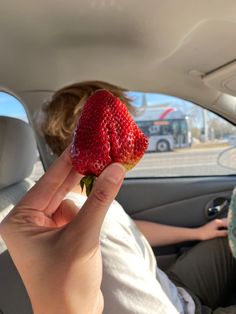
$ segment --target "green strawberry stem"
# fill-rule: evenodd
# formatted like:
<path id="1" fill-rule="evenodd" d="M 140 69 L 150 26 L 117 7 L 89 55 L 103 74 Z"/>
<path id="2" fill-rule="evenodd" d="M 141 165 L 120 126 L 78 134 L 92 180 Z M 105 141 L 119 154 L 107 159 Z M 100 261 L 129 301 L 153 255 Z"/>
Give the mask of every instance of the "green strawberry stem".
<path id="1" fill-rule="evenodd" d="M 91 175 L 87 175 L 89 176 L 85 176 L 81 179 L 80 184 L 81 187 L 83 192 L 84 186 L 86 190 L 86 194 L 88 197 L 90 193 L 97 178 L 98 177 Z"/>

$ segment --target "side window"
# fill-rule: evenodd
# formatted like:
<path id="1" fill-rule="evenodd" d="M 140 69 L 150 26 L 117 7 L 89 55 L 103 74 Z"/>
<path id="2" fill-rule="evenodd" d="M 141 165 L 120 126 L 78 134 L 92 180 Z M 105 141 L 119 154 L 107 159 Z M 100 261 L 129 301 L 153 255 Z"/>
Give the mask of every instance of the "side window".
<path id="1" fill-rule="evenodd" d="M 23 106 L 19 100 L 13 96 L 9 94 L 4 92 L 0 92 L 0 116 L 5 116 L 14 117 L 23 120 L 28 123 L 28 120 L 27 115 Z"/>
<path id="2" fill-rule="evenodd" d="M 133 118 L 139 126 L 148 137 L 149 141 L 148 149 L 143 158 L 133 170 L 127 173 L 127 177 L 173 177 L 188 176 L 225 175 L 236 174 L 236 166 L 234 170 L 230 163 L 231 158 L 222 158 L 226 150 L 229 151 L 232 147 L 236 146 L 236 127 L 232 124 L 217 115 L 190 102 L 178 98 L 160 94 L 129 92 L 128 95 L 133 101 L 136 110 Z"/>
<path id="3" fill-rule="evenodd" d="M 24 121 L 27 123 L 29 123 L 27 115 L 24 107 L 20 101 L 15 97 L 5 92 L 0 92 L 0 116 L 4 116 L 13 117 Z M 35 181 L 37 181 L 39 178 L 44 172 L 44 171 L 41 160 L 40 159 L 39 153 L 38 152 L 38 157 L 31 175 L 31 179 Z"/>

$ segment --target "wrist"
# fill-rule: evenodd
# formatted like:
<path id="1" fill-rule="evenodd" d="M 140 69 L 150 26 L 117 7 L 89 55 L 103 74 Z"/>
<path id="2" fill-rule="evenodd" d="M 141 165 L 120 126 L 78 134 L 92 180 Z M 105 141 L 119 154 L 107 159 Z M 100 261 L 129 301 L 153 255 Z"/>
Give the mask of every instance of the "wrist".
<path id="1" fill-rule="evenodd" d="M 104 305 L 103 300 L 103 296 L 100 290 L 99 295 L 92 297 L 94 298 L 88 297 L 82 298 L 77 293 L 75 297 L 69 297 L 65 299 L 63 298 L 58 298 L 54 295 L 50 295 L 48 300 L 44 300 L 46 299 L 37 298 L 37 301 L 35 302 L 31 299 L 33 311 L 34 314 L 77 314 L 81 313 L 86 314 L 102 314 Z M 40 303 L 38 302 L 40 299 Z"/>
<path id="2" fill-rule="evenodd" d="M 203 235 L 201 227 L 196 227 L 198 228 L 193 228 L 193 240 L 198 241 L 202 241 L 203 239 Z"/>
<path id="3" fill-rule="evenodd" d="M 52 295 L 52 299 L 51 302 L 46 302 L 43 300 L 41 300 L 41 303 L 32 302 L 33 313 L 36 314 L 46 314 L 44 313 L 51 314 L 78 314 L 78 309 L 81 308 L 81 303 L 78 307 L 77 310 L 72 308 L 67 302 L 67 304 L 63 301 L 61 300 L 56 303 L 54 298 Z M 78 300 L 77 303 L 78 305 Z M 82 308 L 83 310 L 83 305 Z"/>

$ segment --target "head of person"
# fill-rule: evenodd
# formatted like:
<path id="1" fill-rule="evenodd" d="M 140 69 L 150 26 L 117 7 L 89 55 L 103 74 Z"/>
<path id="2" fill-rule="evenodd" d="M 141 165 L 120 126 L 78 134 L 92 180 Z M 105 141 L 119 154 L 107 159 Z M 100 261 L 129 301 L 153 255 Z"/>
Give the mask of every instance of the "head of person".
<path id="1" fill-rule="evenodd" d="M 45 138 L 48 145 L 54 154 L 59 156 L 72 141 L 73 133 L 85 103 L 88 97 L 98 90 L 105 89 L 109 91 L 123 102 L 124 102 L 131 113 L 134 110 L 132 106 L 130 98 L 126 94 L 127 90 L 105 82 L 99 81 L 89 81 L 72 84 L 61 89 L 54 93 L 51 100 L 44 105 L 43 110 L 43 118 L 40 124 L 40 128 Z"/>

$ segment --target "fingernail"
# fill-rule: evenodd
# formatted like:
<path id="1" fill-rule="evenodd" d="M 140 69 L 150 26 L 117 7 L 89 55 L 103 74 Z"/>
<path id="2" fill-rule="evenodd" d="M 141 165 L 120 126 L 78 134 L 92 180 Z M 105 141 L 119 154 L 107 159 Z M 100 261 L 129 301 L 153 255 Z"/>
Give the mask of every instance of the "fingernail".
<path id="1" fill-rule="evenodd" d="M 120 183 L 120 181 L 124 178 L 125 172 L 125 168 L 120 164 L 116 163 L 111 165 L 103 172 L 103 178 L 112 183 L 116 184 Z"/>

